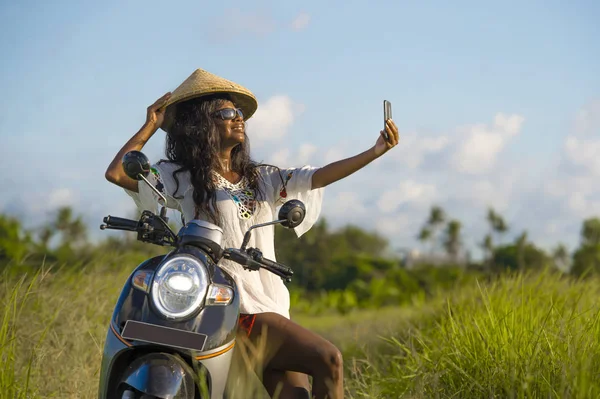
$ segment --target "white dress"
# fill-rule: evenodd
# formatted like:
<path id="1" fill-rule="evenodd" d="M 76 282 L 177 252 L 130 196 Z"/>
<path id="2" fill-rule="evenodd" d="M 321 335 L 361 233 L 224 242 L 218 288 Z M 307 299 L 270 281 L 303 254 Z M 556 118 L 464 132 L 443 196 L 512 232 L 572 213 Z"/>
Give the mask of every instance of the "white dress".
<path id="1" fill-rule="evenodd" d="M 278 206 L 291 199 L 300 199 L 306 205 L 306 216 L 302 224 L 294 229 L 298 238 L 313 226 L 320 214 L 324 188 L 312 189 L 312 175 L 319 168 L 308 166 L 299 168 L 279 169 L 268 166 L 261 166 L 259 183 L 265 198 L 253 207 L 254 193 L 249 189 L 245 177 L 238 184 L 232 184 L 216 173 L 218 191 L 216 191 L 217 206 L 221 214 L 223 234 L 223 248 L 240 248 L 245 233 L 250 226 L 275 220 Z M 267 312 L 275 312 L 289 319 L 290 299 L 288 289 L 281 278 L 265 270 L 249 271 L 232 261 L 222 259 L 219 265 L 230 274 L 236 282 L 241 304 L 240 313 L 251 314 Z M 195 218 L 196 209 L 193 199 L 193 189 L 189 177 L 189 172 L 178 173 L 179 189 L 172 174 L 180 165 L 168 162 L 162 162 L 153 165 L 147 178 L 167 199 L 167 207 L 178 210 L 187 222 Z M 274 226 L 267 226 L 253 230 L 248 246 L 260 249 L 266 259 L 276 260 L 274 244 Z M 138 193 L 129 190 L 125 190 L 134 200 L 139 210 L 148 210 L 158 212 L 158 196 L 141 180 L 138 184 Z M 297 265 L 287 265 L 293 268 Z"/>

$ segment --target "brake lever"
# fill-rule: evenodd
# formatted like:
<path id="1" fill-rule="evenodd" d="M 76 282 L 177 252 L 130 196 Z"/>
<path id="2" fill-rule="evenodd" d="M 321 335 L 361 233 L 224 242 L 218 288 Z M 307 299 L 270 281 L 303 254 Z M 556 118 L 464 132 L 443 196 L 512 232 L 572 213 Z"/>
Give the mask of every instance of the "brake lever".
<path id="1" fill-rule="evenodd" d="M 235 262 L 241 265 L 245 269 L 254 271 L 259 270 L 262 265 L 258 262 L 257 262 L 244 252 L 243 252 L 238 249 L 230 248 L 225 251 L 223 256 L 227 259 Z"/>
<path id="2" fill-rule="evenodd" d="M 284 265 L 274 261 L 264 258 L 262 252 L 257 248 L 248 248 L 246 252 L 254 261 L 259 263 L 261 267 L 277 275 L 283 279 L 287 282 L 291 282 L 291 278 L 294 273 L 292 269 Z"/>

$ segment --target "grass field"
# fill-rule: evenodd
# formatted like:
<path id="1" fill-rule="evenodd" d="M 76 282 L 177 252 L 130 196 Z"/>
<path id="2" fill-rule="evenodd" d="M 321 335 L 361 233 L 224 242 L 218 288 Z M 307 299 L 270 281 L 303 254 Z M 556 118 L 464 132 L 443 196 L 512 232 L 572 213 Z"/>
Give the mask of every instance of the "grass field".
<path id="1" fill-rule="evenodd" d="M 489 285 L 474 285 L 407 306 L 351 313 L 345 316 L 327 315 L 316 317 L 293 314 L 297 322 L 324 335 L 343 350 L 348 398 L 600 398 L 600 367 L 599 280 L 576 281 L 556 274 L 525 275 L 507 276 Z M 99 368 L 106 327 L 119 291 L 130 271 L 124 266 L 118 271 L 117 265 L 131 265 L 131 258 L 122 257 L 105 264 L 101 258 L 93 264 L 52 270 L 42 269 L 23 278 L 4 274 L 0 291 L 3 309 L 0 325 L 0 351 L 2 363 L 0 370 L 0 398 L 93 398 L 96 394 Z"/>

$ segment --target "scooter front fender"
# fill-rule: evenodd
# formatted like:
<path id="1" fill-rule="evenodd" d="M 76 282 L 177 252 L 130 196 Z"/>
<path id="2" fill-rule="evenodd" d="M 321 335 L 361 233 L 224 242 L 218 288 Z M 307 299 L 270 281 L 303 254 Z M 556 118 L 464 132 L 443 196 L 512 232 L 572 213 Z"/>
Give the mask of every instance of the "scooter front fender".
<path id="1" fill-rule="evenodd" d="M 177 356 L 165 353 L 151 353 L 137 359 L 129 365 L 124 374 L 121 382 L 131 387 L 148 395 L 164 399 L 195 399 L 195 385 L 194 372 L 188 364 Z"/>

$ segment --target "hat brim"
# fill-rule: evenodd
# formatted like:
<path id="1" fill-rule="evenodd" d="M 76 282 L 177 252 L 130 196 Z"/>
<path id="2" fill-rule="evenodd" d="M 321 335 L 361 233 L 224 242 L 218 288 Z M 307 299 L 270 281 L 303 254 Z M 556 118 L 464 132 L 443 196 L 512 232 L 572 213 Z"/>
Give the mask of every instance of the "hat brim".
<path id="1" fill-rule="evenodd" d="M 256 111 L 258 107 L 257 101 L 254 95 L 248 89 L 238 84 L 223 78 L 201 69 L 198 69 L 178 87 L 173 92 L 166 104 L 164 119 L 161 129 L 168 133 L 174 122 L 178 104 L 193 99 L 210 95 L 223 93 L 229 95 L 236 106 L 242 110 L 245 120 L 250 119 Z"/>
<path id="2" fill-rule="evenodd" d="M 215 94 L 226 94 L 230 96 L 235 106 L 241 109 L 244 115 L 244 119 L 247 120 L 251 118 L 256 111 L 258 106 L 256 99 L 252 96 L 242 93 L 227 91 L 213 91 L 209 92 L 204 92 L 196 94 L 191 94 L 175 102 L 167 103 L 165 111 L 164 120 L 161 129 L 168 133 L 174 122 L 178 104 L 190 100 Z"/>

